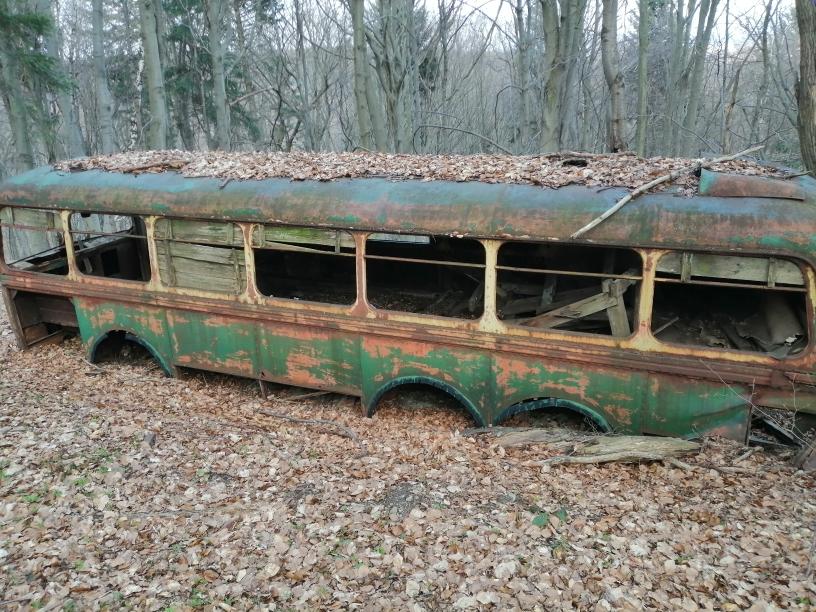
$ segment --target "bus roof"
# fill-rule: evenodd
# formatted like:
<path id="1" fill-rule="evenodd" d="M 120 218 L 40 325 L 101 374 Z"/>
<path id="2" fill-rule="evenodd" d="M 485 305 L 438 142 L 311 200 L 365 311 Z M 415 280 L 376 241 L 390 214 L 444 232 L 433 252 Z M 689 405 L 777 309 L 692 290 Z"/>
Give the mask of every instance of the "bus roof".
<path id="1" fill-rule="evenodd" d="M 506 239 L 562 240 L 610 207 L 628 192 L 626 188 L 568 184 L 554 189 L 528 184 L 469 181 L 375 178 L 339 178 L 332 180 L 293 180 L 289 178 L 240 179 L 184 176 L 179 170 L 129 173 L 99 169 L 73 171 L 43 167 L 13 178 L 0 185 L 0 205 L 270 223 L 392 232 L 436 234 Z M 686 187 L 640 196 L 578 241 L 632 246 L 744 251 L 796 255 L 811 259 L 816 248 L 816 180 L 803 175 L 786 179 L 758 176 L 703 171 L 691 197 Z"/>

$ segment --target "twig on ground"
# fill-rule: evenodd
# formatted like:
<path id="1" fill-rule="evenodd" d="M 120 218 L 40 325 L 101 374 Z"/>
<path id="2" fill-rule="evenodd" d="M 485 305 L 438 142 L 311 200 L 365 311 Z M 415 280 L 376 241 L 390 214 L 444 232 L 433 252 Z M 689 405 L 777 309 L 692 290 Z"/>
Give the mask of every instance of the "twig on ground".
<path id="1" fill-rule="evenodd" d="M 758 449 L 760 447 L 751 447 L 735 459 L 734 463 L 739 463 L 753 455 Z"/>
<path id="2" fill-rule="evenodd" d="M 336 422 L 322 419 L 304 419 L 270 411 L 264 410 L 258 410 L 257 412 L 266 416 L 279 419 L 298 424 L 325 427 L 330 429 L 329 433 L 350 439 L 355 442 L 360 449 L 360 453 L 356 457 L 361 457 L 368 454 L 365 444 L 360 439 L 356 432 L 345 426 Z"/>
<path id="3" fill-rule="evenodd" d="M 295 401 L 327 395 L 328 395 L 334 392 L 330 391 L 320 390 L 296 395 L 290 397 L 276 398 L 285 401 Z"/>
<path id="4" fill-rule="evenodd" d="M 676 170 L 653 180 L 640 186 L 622 198 L 606 211 L 572 234 L 571 239 L 578 238 L 592 229 L 614 214 L 629 202 L 653 188 L 664 183 L 673 181 L 684 175 L 715 164 L 729 161 L 764 148 L 764 145 L 759 145 L 734 154 L 711 159 L 699 159 L 693 164 Z"/>

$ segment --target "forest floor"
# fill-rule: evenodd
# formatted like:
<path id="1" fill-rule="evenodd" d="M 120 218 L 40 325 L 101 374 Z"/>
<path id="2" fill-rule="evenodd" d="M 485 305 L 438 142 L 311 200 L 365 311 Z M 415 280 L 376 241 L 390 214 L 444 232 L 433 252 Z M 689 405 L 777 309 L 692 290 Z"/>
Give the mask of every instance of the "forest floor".
<path id="1" fill-rule="evenodd" d="M 392 397 L 371 420 L 361 417 L 355 400 L 333 395 L 289 401 L 303 390 L 276 386 L 269 400 L 260 400 L 256 383 L 191 373 L 168 380 L 148 362 L 87 364 L 77 339 L 18 352 L 4 314 L 0 313 L 0 609 L 284 609 L 452 609 L 736 609 L 812 608 L 816 600 L 813 576 L 816 509 L 814 473 L 795 472 L 779 457 L 761 451 L 743 459 L 744 447 L 728 441 L 707 440 L 700 455 L 684 458 L 693 470 L 663 464 L 543 465 L 549 453 L 535 446 L 505 450 L 492 436 L 464 437 L 460 433 L 471 425 L 465 415 L 442 405 Z M 258 409 L 334 421 L 354 431 L 365 448 L 329 429 L 293 423 L 261 415 Z M 728 473 L 716 466 L 743 468 Z"/>

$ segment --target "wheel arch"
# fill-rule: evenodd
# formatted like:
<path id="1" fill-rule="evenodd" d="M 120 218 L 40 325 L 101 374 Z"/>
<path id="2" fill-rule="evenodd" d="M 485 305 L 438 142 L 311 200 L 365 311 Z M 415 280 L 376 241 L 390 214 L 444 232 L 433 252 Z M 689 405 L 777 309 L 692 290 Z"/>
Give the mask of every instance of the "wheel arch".
<path id="1" fill-rule="evenodd" d="M 492 423 L 494 426 L 516 415 L 542 410 L 555 409 L 564 409 L 581 415 L 588 419 L 604 432 L 610 432 L 614 430 L 606 418 L 599 412 L 573 400 L 554 397 L 535 397 L 516 402 L 502 409 L 494 419 Z"/>
<path id="2" fill-rule="evenodd" d="M 463 406 L 474 421 L 480 427 L 487 427 L 487 421 L 473 402 L 464 394 L 451 384 L 430 376 L 420 375 L 412 375 L 394 378 L 383 384 L 365 401 L 365 415 L 370 418 L 376 412 L 377 406 L 384 395 L 391 390 L 408 385 L 424 385 L 440 390 L 450 396 Z"/>
<path id="3" fill-rule="evenodd" d="M 150 353 L 162 369 L 166 376 L 170 377 L 174 377 L 176 373 L 175 368 L 168 359 L 167 359 L 148 341 L 144 339 L 132 330 L 128 329 L 123 326 L 117 326 L 106 330 L 97 334 L 91 341 L 88 348 L 87 355 L 88 360 L 92 363 L 96 362 L 97 354 L 100 347 L 105 341 L 111 339 L 112 335 L 119 333 L 123 334 L 125 341 L 132 342 L 142 347 Z"/>

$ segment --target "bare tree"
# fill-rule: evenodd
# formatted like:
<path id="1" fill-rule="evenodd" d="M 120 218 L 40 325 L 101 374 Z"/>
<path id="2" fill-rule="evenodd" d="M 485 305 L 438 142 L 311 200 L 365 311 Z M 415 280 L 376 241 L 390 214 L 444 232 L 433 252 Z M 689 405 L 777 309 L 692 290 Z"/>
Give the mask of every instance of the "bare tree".
<path id="1" fill-rule="evenodd" d="M 206 0 L 206 12 L 210 54 L 212 65 L 213 97 L 213 103 L 215 107 L 216 125 L 216 142 L 219 149 L 229 151 L 231 147 L 230 140 L 230 111 L 227 99 L 225 84 L 224 51 L 223 39 L 224 33 L 222 24 L 226 11 L 226 3 L 222 0 Z"/>
<path id="2" fill-rule="evenodd" d="M 156 4 L 160 0 L 139 0 L 139 4 L 144 62 L 144 70 L 147 83 L 149 104 L 148 135 L 147 142 L 149 147 L 155 149 L 163 149 L 167 147 L 169 121 L 165 96 L 165 87 L 160 52 Z"/>
<path id="3" fill-rule="evenodd" d="M 802 159 L 805 166 L 811 173 L 816 173 L 816 5 L 813 0 L 796 0 L 796 9 L 800 39 L 800 76 L 797 85 L 797 95 L 799 111 L 799 135 Z"/>
<path id="4" fill-rule="evenodd" d="M 651 10 L 648 0 L 639 0 L 638 35 L 638 84 L 636 138 L 636 153 L 642 157 L 646 155 L 646 127 L 648 119 L 647 115 L 648 95 L 648 69 Z"/>
<path id="5" fill-rule="evenodd" d="M 93 0 L 92 9 L 92 36 L 94 80 L 96 91 L 96 107 L 98 115 L 98 125 L 101 142 L 101 153 L 108 154 L 115 152 L 116 147 L 113 123 L 113 102 L 108 83 L 105 61 L 104 38 L 104 31 L 103 27 L 104 19 L 103 0 Z"/>
<path id="6" fill-rule="evenodd" d="M 603 71 L 610 96 L 610 103 L 608 129 L 608 145 L 610 151 L 617 152 L 625 150 L 623 109 L 624 87 L 623 77 L 620 68 L 620 60 L 617 40 L 618 0 L 603 0 L 602 31 L 601 29 Z"/>

